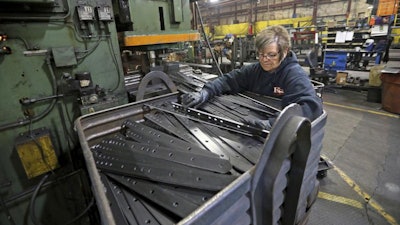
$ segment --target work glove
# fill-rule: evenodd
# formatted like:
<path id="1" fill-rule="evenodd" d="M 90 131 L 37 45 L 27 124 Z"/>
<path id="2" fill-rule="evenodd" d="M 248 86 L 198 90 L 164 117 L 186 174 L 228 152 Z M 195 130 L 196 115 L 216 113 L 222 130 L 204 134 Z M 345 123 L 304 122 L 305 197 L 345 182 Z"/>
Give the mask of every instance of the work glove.
<path id="1" fill-rule="evenodd" d="M 203 89 L 199 92 L 195 92 L 187 93 L 183 94 L 181 98 L 182 102 L 182 106 L 186 108 L 190 108 L 191 107 L 196 108 L 202 104 L 208 101 L 211 96 L 209 91 L 207 89 Z"/>
<path id="2" fill-rule="evenodd" d="M 272 127 L 272 125 L 270 121 L 268 120 L 252 119 L 245 119 L 245 123 L 254 127 L 260 128 L 261 129 L 270 130 Z"/>

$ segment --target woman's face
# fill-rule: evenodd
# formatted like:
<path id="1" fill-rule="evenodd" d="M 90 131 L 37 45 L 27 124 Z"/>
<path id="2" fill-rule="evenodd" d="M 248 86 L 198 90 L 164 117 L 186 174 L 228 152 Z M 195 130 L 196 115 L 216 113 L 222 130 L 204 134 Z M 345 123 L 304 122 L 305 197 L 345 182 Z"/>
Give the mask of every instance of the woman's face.
<path id="1" fill-rule="evenodd" d="M 280 54 L 277 43 L 276 44 L 275 42 L 270 44 L 263 49 L 259 51 L 258 55 L 261 66 L 265 71 L 270 72 L 274 71 L 280 64 L 281 62 L 280 58 Z M 284 52 L 283 58 L 285 57 L 287 52 Z"/>

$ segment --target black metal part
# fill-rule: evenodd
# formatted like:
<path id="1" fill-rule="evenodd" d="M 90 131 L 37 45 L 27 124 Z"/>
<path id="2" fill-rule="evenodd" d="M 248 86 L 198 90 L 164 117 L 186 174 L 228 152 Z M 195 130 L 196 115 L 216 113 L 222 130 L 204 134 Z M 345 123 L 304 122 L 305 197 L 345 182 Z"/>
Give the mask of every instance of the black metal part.
<path id="1" fill-rule="evenodd" d="M 249 93 L 247 92 L 244 94 L 240 94 L 239 92 L 238 96 L 239 96 L 252 101 L 253 102 L 258 104 L 259 105 L 269 109 L 275 112 L 280 112 L 281 110 L 280 106 L 281 102 L 281 100 L 272 97 L 259 95 L 253 93 Z M 258 97 L 258 99 L 255 98 Z"/>
<path id="2" fill-rule="evenodd" d="M 93 155 L 97 168 L 103 171 L 129 176 L 137 177 L 154 181 L 175 185 L 214 191 L 220 190 L 237 177 L 229 174 L 220 174 L 207 171 L 188 166 L 183 165 L 153 158 L 150 160 L 135 156 L 128 158 L 127 155 L 123 155 L 123 159 L 118 157 L 122 153 L 115 154 L 100 152 L 96 150 L 99 147 L 101 152 L 101 146 L 96 146 L 95 150 L 93 151 Z M 136 157 L 140 159 L 135 159 Z"/>
<path id="3" fill-rule="evenodd" d="M 109 206 L 112 212 L 113 219 L 115 220 L 115 224 L 122 225 L 137 225 L 137 223 L 129 223 L 118 200 L 116 196 L 116 192 L 114 191 L 115 187 L 104 174 L 100 173 L 100 177 L 103 185 L 104 187 L 104 191 L 108 200 Z"/>
<path id="4" fill-rule="evenodd" d="M 145 115 L 144 117 L 148 120 L 149 120 L 155 124 L 166 130 L 177 137 L 188 142 L 193 143 L 198 143 L 199 147 L 201 144 L 187 132 L 187 130 L 173 117 L 172 116 L 165 113 L 163 112 L 157 111 L 155 112 L 151 112 Z"/>
<path id="5" fill-rule="evenodd" d="M 226 109 L 224 109 L 220 107 L 221 105 L 216 104 L 212 102 L 207 102 L 209 103 L 206 103 L 201 106 L 201 110 L 207 113 L 215 115 L 218 115 L 223 118 L 235 121 L 243 121 L 243 116 L 235 114 Z"/>
<path id="6" fill-rule="evenodd" d="M 166 103 L 161 106 L 159 105 L 146 104 L 146 106 L 152 109 L 155 109 L 175 115 L 183 117 L 188 118 L 195 121 L 205 123 L 239 133 L 253 136 L 255 135 L 260 136 L 265 138 L 268 135 L 269 131 L 247 125 L 243 123 L 220 117 L 203 111 L 192 108 L 185 108 L 180 104 L 174 102 L 170 102 L 170 104 Z"/>
<path id="7" fill-rule="evenodd" d="M 139 198 L 135 193 L 131 192 L 128 191 L 123 188 L 121 188 L 122 194 L 123 194 L 125 198 L 126 204 L 129 210 L 128 214 L 129 213 L 131 212 L 135 217 L 137 224 L 142 225 L 163 225 L 157 221 L 155 217 L 151 214 L 143 204 Z"/>
<path id="8" fill-rule="evenodd" d="M 243 121 L 243 119 L 241 118 L 248 116 L 248 114 L 244 114 L 240 112 L 237 112 L 237 110 L 231 110 L 233 109 L 227 107 L 219 101 L 218 102 L 218 98 L 216 98 L 212 100 L 214 101 L 208 101 L 210 102 L 204 104 L 204 106 L 201 106 L 201 109 L 206 112 L 209 112 L 214 115 L 223 115 L 223 118 L 229 118 L 230 120 L 237 121 Z"/>
<path id="9" fill-rule="evenodd" d="M 165 189 L 167 190 L 173 195 L 179 196 L 188 200 L 189 201 L 193 202 L 194 204 L 201 205 L 211 198 L 217 193 L 215 192 L 208 191 L 197 189 L 192 189 L 174 186 L 168 185 L 159 184 L 160 187 Z"/>
<path id="10" fill-rule="evenodd" d="M 219 138 L 214 138 L 215 135 L 213 135 L 200 123 L 196 123 L 190 120 L 181 117 L 179 118 L 177 117 L 182 123 L 192 134 L 194 136 L 208 149 L 216 154 L 218 154 L 222 157 L 228 158 L 232 165 L 234 167 L 243 172 L 251 168 L 253 165 L 246 159 L 231 148 L 223 143 L 221 141 Z"/>
<path id="11" fill-rule="evenodd" d="M 142 203 L 147 209 L 154 217 L 160 224 L 165 225 L 171 225 L 176 224 L 176 220 L 175 220 L 169 215 L 166 214 L 168 213 L 162 212 L 162 211 L 158 209 L 158 207 L 148 203 L 147 201 L 142 201 Z"/>
<path id="12" fill-rule="evenodd" d="M 208 124 L 202 124 L 210 131 L 216 136 L 217 136 L 224 142 L 233 149 L 244 157 L 249 161 L 254 164 L 257 162 L 261 154 L 263 145 L 266 139 L 259 140 L 245 135 L 233 135 L 228 131 L 219 128 L 214 126 L 206 125 Z"/>
<path id="13" fill-rule="evenodd" d="M 172 104 L 172 102 L 166 102 L 168 103 L 158 104 L 146 104 L 145 107 L 147 108 L 156 110 L 167 113 L 167 114 L 174 115 L 176 118 L 179 117 L 187 118 L 191 120 L 203 123 L 206 123 L 215 126 L 238 133 L 240 133 L 251 136 L 252 135 L 248 133 L 235 128 L 234 129 L 224 126 L 217 124 L 212 121 L 206 121 L 202 119 L 194 117 L 189 115 L 184 112 L 182 112 L 175 110 Z"/>
<path id="14" fill-rule="evenodd" d="M 203 111 L 191 108 L 186 108 L 181 105 L 177 103 L 172 103 L 172 105 L 174 109 L 185 113 L 196 118 L 200 118 L 203 121 L 207 121 L 213 124 L 217 124 L 222 126 L 240 130 L 247 132 L 250 134 L 256 135 L 264 137 L 267 137 L 269 131 L 254 127 L 238 122 L 232 120 L 228 120 L 224 118 L 215 115 L 209 114 Z"/>
<path id="15" fill-rule="evenodd" d="M 187 200 L 187 199 L 180 196 L 175 195 L 175 193 L 171 192 L 167 189 L 161 187 L 157 184 L 140 179 L 112 174 L 109 173 L 108 176 L 117 182 L 123 185 L 127 188 L 139 194 L 145 198 L 153 202 L 167 210 L 182 218 L 186 216 L 199 207 L 199 205 Z"/>
<path id="16" fill-rule="evenodd" d="M 181 149 L 192 152 L 202 155 L 210 156 L 214 156 L 215 154 L 211 152 L 206 150 L 205 148 L 201 148 L 194 144 L 183 141 L 180 139 L 150 127 L 144 125 L 140 123 L 136 123 L 128 120 L 121 125 L 125 128 L 125 134 L 127 138 L 139 142 L 153 144 L 155 143 L 161 146 L 173 146 L 174 148 Z"/>
<path id="17" fill-rule="evenodd" d="M 177 89 L 175 85 L 169 77 L 168 75 L 161 71 L 151 71 L 143 77 L 139 85 L 136 95 L 136 101 L 139 101 L 144 99 L 147 87 L 150 82 L 156 80 L 160 80 L 167 86 L 171 93 L 176 92 L 177 92 Z"/>
<path id="18" fill-rule="evenodd" d="M 219 158 L 217 155 L 213 156 L 209 156 L 201 155 L 182 150 L 176 149 L 172 146 L 164 147 L 145 144 L 136 142 L 112 139 L 105 139 L 97 146 L 102 146 L 109 147 L 114 152 L 119 151 L 115 154 L 122 156 L 126 155 L 126 159 L 132 156 L 135 160 L 139 160 L 141 158 L 152 160 L 153 158 L 168 161 L 193 167 L 210 171 L 221 173 L 228 173 L 231 168 L 229 161 L 224 159 Z"/>
<path id="19" fill-rule="evenodd" d="M 217 96 L 214 101 L 214 102 L 218 102 L 222 105 L 228 109 L 228 111 L 233 111 L 237 113 L 242 116 L 247 116 L 250 112 L 250 110 L 245 108 L 241 107 L 238 105 L 230 101 L 226 101 L 228 100 L 222 97 L 218 96 Z"/>
<path id="20" fill-rule="evenodd" d="M 251 113 L 251 111 L 255 111 L 259 113 L 262 113 L 266 115 L 273 116 L 275 113 L 281 111 L 274 108 L 272 109 L 268 107 L 266 107 L 264 103 L 262 104 L 260 104 L 260 102 L 254 99 L 250 98 L 246 98 L 239 95 L 227 95 L 225 96 L 221 96 L 221 98 L 226 99 L 240 106 L 247 108 Z"/>

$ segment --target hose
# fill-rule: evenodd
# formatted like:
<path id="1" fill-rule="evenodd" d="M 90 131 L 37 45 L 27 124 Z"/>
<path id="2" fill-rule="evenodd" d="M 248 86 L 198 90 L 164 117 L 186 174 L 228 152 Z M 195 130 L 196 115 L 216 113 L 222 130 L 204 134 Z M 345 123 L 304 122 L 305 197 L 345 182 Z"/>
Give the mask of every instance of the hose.
<path id="1" fill-rule="evenodd" d="M 214 53 L 210 44 L 207 34 L 205 33 L 203 20 L 201 14 L 199 6 L 197 0 L 195 3 L 196 9 L 198 13 L 200 21 L 202 32 L 205 38 L 205 40 L 212 56 L 213 60 L 214 61 L 220 75 L 222 76 L 223 74 L 219 65 L 217 61 Z"/>
<path id="2" fill-rule="evenodd" d="M 35 209 L 35 201 L 40 190 L 43 184 L 47 179 L 49 176 L 49 174 L 44 175 L 36 187 L 34 191 L 30 201 L 29 208 L 31 220 L 32 221 L 34 225 L 44 225 L 36 218 Z"/>
<path id="3" fill-rule="evenodd" d="M 29 206 L 30 216 L 31 220 L 34 225 L 45 225 L 36 217 L 35 208 L 35 202 L 37 198 L 39 192 L 44 183 L 48 178 L 50 174 L 47 174 L 43 176 L 38 184 L 35 189 L 32 195 Z M 69 225 L 74 223 L 84 216 L 90 209 L 93 205 L 94 205 L 95 201 L 93 197 L 91 200 L 84 210 L 74 218 L 66 223 L 62 224 L 65 225 Z"/>

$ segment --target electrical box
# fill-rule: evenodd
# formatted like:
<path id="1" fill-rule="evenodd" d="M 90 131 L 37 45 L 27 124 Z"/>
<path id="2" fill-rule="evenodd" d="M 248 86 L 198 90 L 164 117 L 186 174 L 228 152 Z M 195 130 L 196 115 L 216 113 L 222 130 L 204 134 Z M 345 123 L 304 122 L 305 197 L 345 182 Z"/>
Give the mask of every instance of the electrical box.
<path id="1" fill-rule="evenodd" d="M 113 20 L 113 16 L 111 7 L 109 6 L 98 6 L 97 8 L 96 6 L 97 12 L 97 13 L 99 21 L 101 21 L 108 22 Z"/>
<path id="2" fill-rule="evenodd" d="M 45 173 L 53 170 L 59 167 L 58 161 L 54 146 L 51 139 L 50 131 L 45 128 L 40 128 L 29 132 L 23 133 L 15 139 L 15 147 L 18 153 L 18 155 L 21 161 L 26 174 L 29 179 L 36 177 Z"/>
<path id="3" fill-rule="evenodd" d="M 90 21 L 94 20 L 94 11 L 92 6 L 86 5 L 80 5 L 75 8 L 77 8 L 78 16 L 80 21 Z"/>

